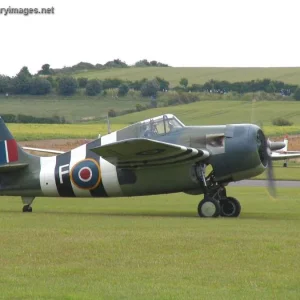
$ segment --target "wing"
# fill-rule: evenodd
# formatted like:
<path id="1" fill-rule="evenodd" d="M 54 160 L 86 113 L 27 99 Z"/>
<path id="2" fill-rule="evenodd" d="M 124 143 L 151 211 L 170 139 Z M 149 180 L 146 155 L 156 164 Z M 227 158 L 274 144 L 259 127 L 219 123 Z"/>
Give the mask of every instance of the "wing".
<path id="1" fill-rule="evenodd" d="M 44 149 L 39 148 L 25 147 L 21 147 L 25 150 L 35 151 L 48 153 L 57 154 L 62 154 L 66 152 L 63 151 L 56 150 Z"/>
<path id="2" fill-rule="evenodd" d="M 284 153 L 272 152 L 271 157 L 272 160 L 283 160 L 295 158 L 300 158 L 300 152 L 298 151 L 287 151 Z"/>
<path id="3" fill-rule="evenodd" d="M 127 140 L 113 143 L 90 149 L 92 151 L 118 167 L 123 168 L 149 167 L 188 162 L 204 160 L 210 156 L 209 151 L 182 146 L 174 144 L 157 141 L 146 139 L 129 139 Z"/>

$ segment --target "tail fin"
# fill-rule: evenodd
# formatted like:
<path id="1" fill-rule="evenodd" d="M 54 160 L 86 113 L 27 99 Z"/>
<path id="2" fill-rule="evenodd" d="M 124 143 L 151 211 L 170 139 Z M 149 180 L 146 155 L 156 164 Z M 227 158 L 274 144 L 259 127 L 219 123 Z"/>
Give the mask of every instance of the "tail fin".
<path id="1" fill-rule="evenodd" d="M 25 167 L 29 164 L 27 157 L 27 155 L 17 143 L 5 124 L 2 118 L 0 116 L 0 172 L 6 172 Z"/>

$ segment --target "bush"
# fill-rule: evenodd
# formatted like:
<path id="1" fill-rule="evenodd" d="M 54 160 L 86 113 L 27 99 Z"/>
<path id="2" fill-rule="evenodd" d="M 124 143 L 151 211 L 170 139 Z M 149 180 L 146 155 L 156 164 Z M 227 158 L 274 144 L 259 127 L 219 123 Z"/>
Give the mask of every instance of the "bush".
<path id="1" fill-rule="evenodd" d="M 108 116 L 111 117 L 116 117 L 117 115 L 116 111 L 114 109 L 110 109 L 108 112 Z"/>
<path id="2" fill-rule="evenodd" d="M 300 87 L 299 87 L 295 90 L 294 95 L 295 100 L 298 100 L 299 102 L 300 98 Z"/>
<path id="3" fill-rule="evenodd" d="M 128 85 L 123 83 L 123 84 L 120 85 L 118 89 L 118 96 L 123 96 L 127 95 L 127 94 L 129 90 L 129 89 Z"/>
<path id="4" fill-rule="evenodd" d="M 150 96 L 156 97 L 157 93 L 158 92 L 160 87 L 158 82 L 156 81 L 158 80 L 148 80 L 142 85 L 141 90 L 141 95 L 145 97 Z"/>
<path id="5" fill-rule="evenodd" d="M 60 117 L 55 115 L 51 117 L 37 117 L 29 115 L 17 114 L 19 115 L 9 114 L 4 114 L 1 116 L 5 123 L 29 123 L 48 124 L 62 124 L 67 123 L 65 119 L 65 117 Z"/>
<path id="6" fill-rule="evenodd" d="M 72 95 L 75 93 L 78 86 L 77 81 L 75 78 L 67 76 L 60 78 L 58 84 L 58 90 L 59 94 L 64 95 Z"/>
<path id="7" fill-rule="evenodd" d="M 91 79 L 93 80 L 89 80 L 86 86 L 86 94 L 89 96 L 95 96 L 100 93 L 102 89 L 102 85 L 100 81 L 96 79 Z"/>
<path id="8" fill-rule="evenodd" d="M 272 123 L 273 125 L 278 126 L 292 126 L 293 124 L 293 122 L 290 122 L 290 121 L 280 117 L 276 118 L 272 121 Z"/>

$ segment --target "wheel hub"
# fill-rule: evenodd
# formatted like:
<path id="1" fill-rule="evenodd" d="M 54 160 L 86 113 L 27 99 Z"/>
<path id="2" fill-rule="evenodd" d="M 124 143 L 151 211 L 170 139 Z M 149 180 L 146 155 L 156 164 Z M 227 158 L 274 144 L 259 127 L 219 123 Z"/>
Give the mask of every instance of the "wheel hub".
<path id="1" fill-rule="evenodd" d="M 203 214 L 204 215 L 208 217 L 210 217 L 214 215 L 216 211 L 216 207 L 213 202 L 208 201 L 206 202 L 202 205 L 201 210 Z"/>
<path id="2" fill-rule="evenodd" d="M 236 210 L 236 208 L 234 204 L 230 201 L 224 201 L 223 205 L 221 205 L 222 213 L 223 211 L 224 216 L 230 216 L 234 214 Z"/>

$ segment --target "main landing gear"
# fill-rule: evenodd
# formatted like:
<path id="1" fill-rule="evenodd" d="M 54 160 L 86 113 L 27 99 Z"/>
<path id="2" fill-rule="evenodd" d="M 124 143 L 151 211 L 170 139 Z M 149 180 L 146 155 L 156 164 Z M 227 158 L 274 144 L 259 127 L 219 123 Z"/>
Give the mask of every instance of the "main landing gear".
<path id="1" fill-rule="evenodd" d="M 198 208 L 198 213 L 200 217 L 220 217 L 218 216 L 227 217 L 238 217 L 241 211 L 241 206 L 238 200 L 232 197 L 227 197 L 226 190 L 224 186 L 218 183 L 213 180 L 213 171 L 205 178 L 205 165 L 198 165 L 196 168 L 196 172 L 198 180 L 203 184 L 204 188 L 204 199 L 199 203 Z"/>
<path id="2" fill-rule="evenodd" d="M 32 212 L 32 208 L 31 205 L 35 197 L 28 196 L 26 197 L 22 197 L 22 201 L 24 205 L 25 204 L 23 207 L 23 210 L 21 211 L 26 212 Z"/>

